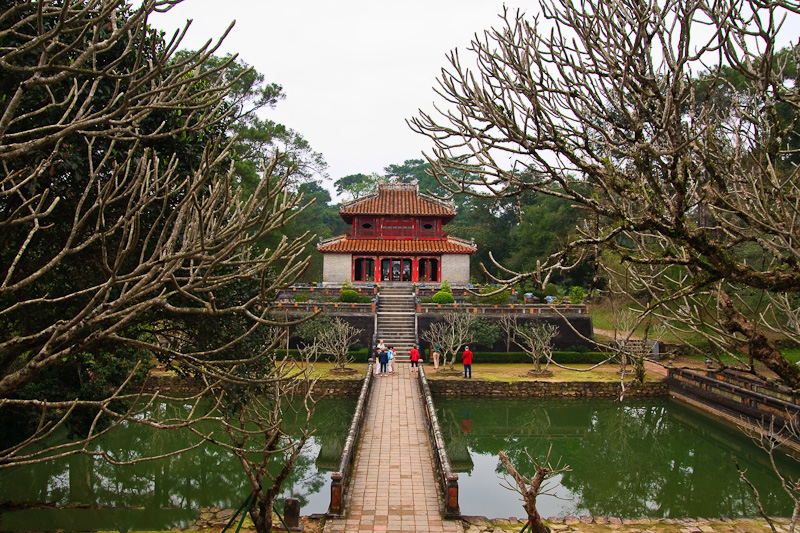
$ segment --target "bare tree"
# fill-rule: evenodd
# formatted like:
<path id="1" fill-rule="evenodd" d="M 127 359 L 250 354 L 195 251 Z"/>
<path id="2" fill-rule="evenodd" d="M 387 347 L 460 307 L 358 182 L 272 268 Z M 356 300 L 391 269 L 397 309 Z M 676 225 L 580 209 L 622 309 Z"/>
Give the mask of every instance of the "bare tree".
<path id="1" fill-rule="evenodd" d="M 542 322 L 543 323 L 533 323 L 521 325 L 516 325 L 513 330 L 513 340 L 517 344 L 531 357 L 534 365 L 534 373 L 539 374 L 545 374 L 549 373 L 548 368 L 552 358 L 552 339 L 557 335 L 559 330 L 558 326 Z M 544 369 L 541 367 L 541 359 L 545 359 L 546 363 Z"/>
<path id="2" fill-rule="evenodd" d="M 474 314 L 463 312 L 449 312 L 444 315 L 443 320 L 432 323 L 429 329 L 420 334 L 423 339 L 440 348 L 444 363 L 448 364 L 450 371 L 454 371 L 453 366 L 459 350 L 473 341 L 473 334 L 469 329 L 476 318 Z"/>
<path id="3" fill-rule="evenodd" d="M 273 380 L 263 386 L 224 387 L 213 389 L 216 404 L 222 406 L 217 417 L 204 417 L 204 422 L 211 420 L 223 428 L 228 440 L 222 441 L 211 439 L 193 426 L 195 433 L 214 443 L 238 458 L 255 494 L 255 500 L 248 510 L 258 533 L 267 533 L 272 531 L 274 501 L 281 491 L 311 433 L 311 420 L 314 414 L 317 400 L 312 396 L 316 379 L 311 376 L 312 363 L 318 358 L 318 346 L 312 345 L 301 349 L 301 360 L 269 358 L 268 362 Z M 253 375 L 256 382 L 259 376 Z"/>
<path id="4" fill-rule="evenodd" d="M 504 451 L 498 452 L 501 463 L 513 480 L 514 484 L 508 482 L 506 488 L 518 492 L 523 498 L 525 510 L 528 516 L 526 526 L 530 526 L 533 533 L 549 533 L 550 529 L 543 522 L 537 510 L 536 503 L 538 497 L 542 495 L 552 495 L 551 489 L 548 485 L 548 481 L 557 476 L 570 470 L 569 466 L 561 466 L 558 462 L 554 467 L 549 463 L 552 446 L 543 462 L 534 458 L 525 450 L 525 455 L 532 465 L 534 473 L 532 477 L 523 476 L 512 463 Z"/>
<path id="5" fill-rule="evenodd" d="M 334 364 L 334 370 L 340 371 L 344 371 L 347 364 L 351 363 L 353 359 L 350 355 L 350 347 L 353 345 L 356 337 L 363 331 L 352 326 L 347 322 L 336 316 L 332 322 L 317 335 L 314 342 L 322 355 L 327 355 Z"/>
<path id="6" fill-rule="evenodd" d="M 499 325 L 505 336 L 506 352 L 509 352 L 511 344 L 513 341 L 513 337 L 514 331 L 517 326 L 517 319 L 516 315 L 510 314 L 502 314 L 499 321 Z"/>
<path id="7" fill-rule="evenodd" d="M 796 420 L 792 420 L 789 424 L 777 424 L 774 418 L 768 423 L 747 432 L 755 444 L 767 453 L 772 470 L 778 478 L 783 490 L 794 504 L 788 528 L 789 533 L 794 533 L 797 529 L 798 520 L 800 520 L 800 478 L 790 476 L 782 472 L 776 461 L 776 454 L 781 454 L 780 448 L 788 448 L 786 443 L 796 442 L 800 436 Z M 753 493 L 760 513 L 774 533 L 777 533 L 773 518 L 768 515 L 764 509 L 761 497 L 757 488 L 747 477 L 747 471 L 742 469 L 739 464 L 738 458 L 733 456 L 734 463 L 740 478 Z"/>
<path id="8" fill-rule="evenodd" d="M 0 229 L 0 328 L 0 417 L 34 421 L 22 432 L 0 438 L 0 468 L 76 453 L 94 453 L 88 443 L 124 419 L 145 422 L 139 415 L 157 395 L 143 395 L 138 387 L 154 357 L 204 384 L 195 399 L 225 387 L 254 385 L 282 389 L 286 376 L 268 366 L 268 356 L 280 337 L 264 331 L 281 323 L 270 317 L 269 304 L 278 288 L 292 282 L 309 264 L 300 254 L 311 236 L 290 240 L 281 235 L 281 227 L 304 210 L 303 197 L 286 189 L 293 168 L 276 175 L 282 155 L 272 154 L 253 193 L 247 197 L 234 187 L 226 124 L 235 109 L 224 101 L 232 82 L 223 77 L 224 62 L 206 69 L 204 61 L 217 48 L 209 44 L 196 53 L 175 58 L 182 33 L 165 42 L 148 24 L 149 15 L 178 3 L 174 0 L 144 0 L 137 9 L 120 0 L 12 2 L 0 15 L 0 92 L 7 97 L 0 102 Z M 71 423 L 78 410 L 90 414 L 79 439 L 52 447 L 43 444 L 57 429 Z M 196 411 L 169 427 L 194 425 Z M 116 376 L 84 393 L 89 385 L 111 373 Z"/>
<path id="9" fill-rule="evenodd" d="M 534 272 L 512 274 L 505 282 L 547 278 L 548 273 L 565 267 L 571 249 L 602 250 L 605 265 L 619 264 L 623 275 L 610 277 L 612 291 L 627 293 L 644 313 L 658 316 L 685 337 L 688 331 L 705 337 L 725 352 L 759 360 L 793 387 L 800 386 L 800 369 L 783 358 L 769 331 L 799 341 L 796 323 L 786 318 L 796 313 L 800 281 L 798 234 L 800 229 L 797 126 L 800 89 L 793 79 L 800 59 L 798 47 L 778 51 L 775 46 L 786 16 L 800 12 L 795 2 L 744 0 L 669 2 L 665 4 L 592 0 L 578 4 L 560 0 L 548 0 L 536 16 L 504 11 L 499 26 L 473 38 L 469 62 L 454 50 L 438 81 L 438 91 L 448 104 L 435 117 L 422 111 L 411 123 L 412 129 L 429 137 L 434 145 L 428 159 L 436 176 L 450 192 L 505 198 L 531 191 L 557 196 L 587 210 L 588 220 L 577 239 Z"/>

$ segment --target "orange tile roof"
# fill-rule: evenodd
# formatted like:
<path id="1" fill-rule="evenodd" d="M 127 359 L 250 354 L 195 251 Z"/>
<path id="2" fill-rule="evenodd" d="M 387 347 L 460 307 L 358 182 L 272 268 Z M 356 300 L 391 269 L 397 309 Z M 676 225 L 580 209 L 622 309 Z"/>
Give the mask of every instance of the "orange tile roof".
<path id="1" fill-rule="evenodd" d="M 459 253 L 474 253 L 478 247 L 473 243 L 452 237 L 439 240 L 391 239 L 353 239 L 343 235 L 317 243 L 317 250 L 323 253 L 333 252 L 344 253 L 388 253 L 419 254 Z"/>
<path id="2" fill-rule="evenodd" d="M 346 219 L 356 215 L 387 215 L 392 216 L 407 215 L 444 217 L 450 219 L 456 216 L 457 212 L 452 204 L 427 195 L 419 193 L 417 184 L 410 184 L 399 183 L 395 184 L 380 184 L 378 192 L 360 199 L 341 204 L 340 215 Z"/>

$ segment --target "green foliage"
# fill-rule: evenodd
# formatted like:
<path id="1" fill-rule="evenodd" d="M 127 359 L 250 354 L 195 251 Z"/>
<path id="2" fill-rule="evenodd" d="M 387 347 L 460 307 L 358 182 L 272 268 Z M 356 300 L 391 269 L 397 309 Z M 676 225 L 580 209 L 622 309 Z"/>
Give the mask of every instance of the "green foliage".
<path id="1" fill-rule="evenodd" d="M 573 286 L 570 290 L 569 297 L 570 303 L 577 305 L 582 303 L 585 297 L 585 292 L 583 288 L 578 286 Z"/>
<path id="2" fill-rule="evenodd" d="M 439 292 L 451 293 L 452 295 L 452 291 L 449 283 L 447 280 L 443 280 L 440 286 Z"/>
<path id="3" fill-rule="evenodd" d="M 477 346 L 488 348 L 492 347 L 498 339 L 500 334 L 499 325 L 484 317 L 478 317 L 470 326 L 470 331 L 473 335 L 473 339 L 472 343 Z"/>
<path id="4" fill-rule="evenodd" d="M 293 299 L 295 302 L 302 303 L 309 301 L 311 297 L 309 292 L 299 292 L 294 295 Z"/>
<path id="5" fill-rule="evenodd" d="M 302 341 L 309 344 L 313 342 L 322 332 L 331 328 L 334 319 L 328 315 L 320 315 L 296 326 L 295 332 L 298 338 Z"/>
<path id="6" fill-rule="evenodd" d="M 339 298 L 339 302 L 352 303 L 369 303 L 372 301 L 370 297 L 366 295 L 361 295 L 356 291 L 351 289 L 347 289 L 341 291 Z"/>
<path id="7" fill-rule="evenodd" d="M 554 296 L 552 297 L 558 296 L 561 291 L 560 287 L 552 283 L 548 283 L 545 288 L 544 291 L 544 296 Z"/>
<path id="8" fill-rule="evenodd" d="M 433 295 L 431 299 L 433 303 L 442 304 L 451 304 L 455 302 L 453 295 L 449 292 L 440 290 Z"/>
<path id="9" fill-rule="evenodd" d="M 511 293 L 510 288 L 489 296 L 480 296 L 470 295 L 468 299 L 471 303 L 497 305 L 506 305 L 510 303 L 511 297 Z M 484 287 L 478 292 L 482 295 L 490 294 L 494 292 L 499 288 L 495 287 Z"/>
<path id="10" fill-rule="evenodd" d="M 377 188 L 378 176 L 374 174 L 367 175 L 359 173 L 357 174 L 349 175 L 341 178 L 335 181 L 334 185 L 338 194 L 348 194 L 352 200 L 363 197 L 375 192 Z"/>

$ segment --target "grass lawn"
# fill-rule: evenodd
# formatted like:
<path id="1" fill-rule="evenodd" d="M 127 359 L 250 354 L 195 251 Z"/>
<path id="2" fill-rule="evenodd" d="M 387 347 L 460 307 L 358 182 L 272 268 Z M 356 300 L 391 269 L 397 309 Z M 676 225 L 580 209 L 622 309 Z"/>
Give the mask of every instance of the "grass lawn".
<path id="1" fill-rule="evenodd" d="M 481 379 L 491 381 L 503 381 L 507 382 L 520 381 L 552 381 L 559 382 L 582 381 L 610 382 L 619 381 L 620 377 L 617 373 L 619 365 L 602 365 L 592 370 L 588 370 L 592 365 L 581 364 L 569 365 L 573 370 L 567 370 L 550 365 L 549 369 L 554 373 L 552 377 L 531 377 L 526 372 L 533 369 L 533 364 L 472 364 L 472 379 Z M 430 380 L 458 378 L 463 375 L 463 366 L 459 364 L 454 365 L 454 369 L 461 372 L 457 375 L 438 373 L 431 365 L 425 364 L 425 376 Z M 659 380 L 664 379 L 662 376 L 648 372 L 646 380 Z M 626 376 L 625 381 L 632 381 L 634 376 Z M 446 364 L 444 367 L 440 366 L 440 370 L 447 369 Z"/>
<path id="2" fill-rule="evenodd" d="M 312 377 L 317 377 L 323 379 L 361 379 L 364 377 L 368 367 L 368 363 L 351 363 L 345 366 L 349 369 L 355 369 L 357 373 L 348 375 L 346 374 L 339 374 L 330 372 L 334 367 L 333 363 L 323 362 L 315 362 L 313 365 Z"/>

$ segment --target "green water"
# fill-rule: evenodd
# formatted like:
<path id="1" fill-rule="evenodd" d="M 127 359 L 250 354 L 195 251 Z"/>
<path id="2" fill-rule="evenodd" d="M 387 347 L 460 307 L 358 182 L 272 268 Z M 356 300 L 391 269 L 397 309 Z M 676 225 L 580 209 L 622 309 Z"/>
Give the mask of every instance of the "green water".
<path id="1" fill-rule="evenodd" d="M 80 455 L 39 465 L 0 470 L 0 502 L 23 504 L 42 504 L 35 509 L 7 510 L 0 518 L 0 527 L 3 531 L 26 530 L 92 530 L 101 529 L 124 530 L 167 530 L 176 526 L 184 527 L 197 518 L 202 507 L 238 508 L 252 490 L 237 459 L 213 445 L 206 445 L 171 458 L 125 466 L 114 466 L 103 460 Z M 300 499 L 302 514 L 326 512 L 330 501 L 330 473 L 336 469 L 355 407 L 356 399 L 324 399 L 318 403 L 312 424 L 316 432 L 304 449 L 278 500 L 280 508 L 284 497 Z M 184 447 L 197 441 L 188 433 L 159 431 L 137 424 L 130 424 L 112 432 L 97 444 L 99 449 L 108 450 L 117 461 L 161 454 Z M 166 411 L 168 406 L 156 407 Z"/>
<path id="2" fill-rule="evenodd" d="M 435 402 L 454 470 L 459 473 L 459 500 L 462 514 L 495 517 L 525 516 L 518 494 L 502 487 L 503 479 L 498 454 L 503 449 L 517 465 L 525 465 L 524 449 L 534 456 L 544 457 L 552 444 L 552 458 L 570 466 L 572 470 L 554 479 L 554 496 L 542 496 L 537 503 L 541 516 L 613 516 L 625 518 L 648 517 L 704 517 L 709 518 L 757 516 L 758 511 L 751 493 L 738 476 L 732 457 L 736 457 L 760 492 L 766 511 L 775 516 L 790 515 L 792 506 L 768 464 L 768 456 L 740 432 L 673 401 L 627 401 L 621 404 L 602 400 L 573 400 L 451 399 L 437 398 Z M 800 477 L 800 463 L 782 456 L 779 467 L 792 478 Z M 529 464 L 523 473 L 532 474 Z"/>

